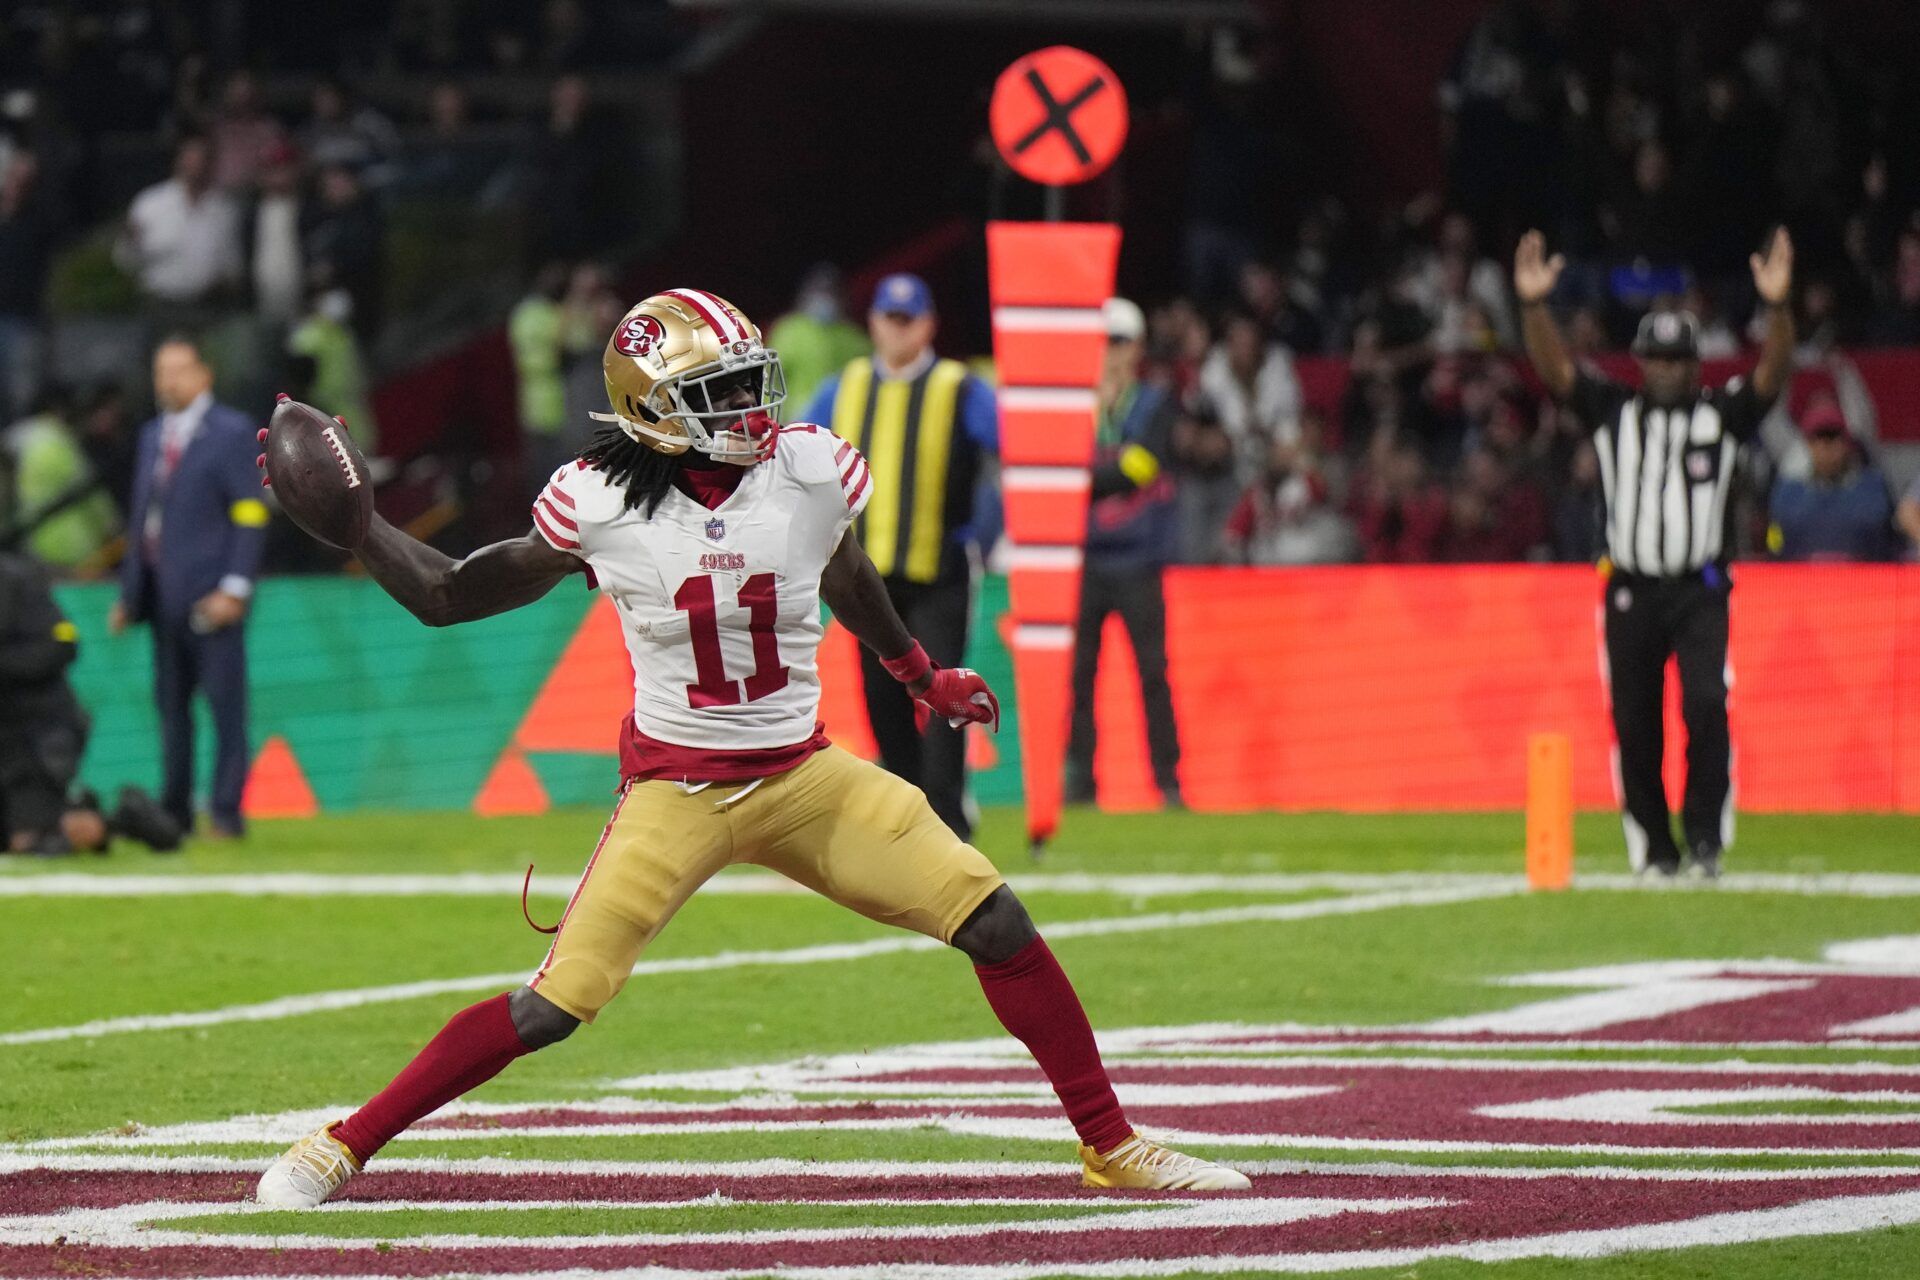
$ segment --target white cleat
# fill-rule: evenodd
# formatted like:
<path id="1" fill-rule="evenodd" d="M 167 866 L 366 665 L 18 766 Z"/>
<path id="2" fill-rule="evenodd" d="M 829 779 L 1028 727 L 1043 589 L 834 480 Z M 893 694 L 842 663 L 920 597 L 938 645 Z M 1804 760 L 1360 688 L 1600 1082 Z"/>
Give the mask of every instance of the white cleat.
<path id="1" fill-rule="evenodd" d="M 1078 1148 L 1083 1164 L 1082 1186 L 1091 1188 L 1211 1191 L 1249 1190 L 1252 1181 L 1239 1171 L 1172 1150 L 1151 1141 L 1136 1133 L 1104 1156 L 1084 1144 Z"/>
<path id="2" fill-rule="evenodd" d="M 285 1209 L 304 1209 L 318 1207 L 360 1170 L 360 1165 L 348 1148 L 331 1134 L 333 1125 L 329 1124 L 298 1141 L 269 1167 L 258 1183 L 255 1198 L 260 1204 Z"/>

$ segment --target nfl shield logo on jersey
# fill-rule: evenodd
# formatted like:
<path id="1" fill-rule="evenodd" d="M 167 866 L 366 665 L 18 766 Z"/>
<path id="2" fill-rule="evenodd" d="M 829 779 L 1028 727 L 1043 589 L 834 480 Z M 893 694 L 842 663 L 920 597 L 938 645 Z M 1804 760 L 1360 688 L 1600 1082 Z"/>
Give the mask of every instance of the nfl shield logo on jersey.
<path id="1" fill-rule="evenodd" d="M 725 537 L 725 524 L 723 518 L 715 517 L 707 521 L 705 527 L 706 536 L 711 540 L 718 541 Z"/>

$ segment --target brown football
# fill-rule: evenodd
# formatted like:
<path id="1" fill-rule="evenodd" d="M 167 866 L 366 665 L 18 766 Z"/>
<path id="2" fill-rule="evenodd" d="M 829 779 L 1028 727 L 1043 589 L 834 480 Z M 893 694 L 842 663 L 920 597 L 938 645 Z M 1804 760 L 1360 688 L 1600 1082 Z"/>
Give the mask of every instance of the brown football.
<path id="1" fill-rule="evenodd" d="M 341 549 L 353 550 L 365 539 L 375 512 L 372 482 L 365 460 L 346 427 L 320 410 L 295 400 L 280 401 L 270 419 L 265 452 L 267 473 L 280 506 L 297 525 L 314 538 Z"/>

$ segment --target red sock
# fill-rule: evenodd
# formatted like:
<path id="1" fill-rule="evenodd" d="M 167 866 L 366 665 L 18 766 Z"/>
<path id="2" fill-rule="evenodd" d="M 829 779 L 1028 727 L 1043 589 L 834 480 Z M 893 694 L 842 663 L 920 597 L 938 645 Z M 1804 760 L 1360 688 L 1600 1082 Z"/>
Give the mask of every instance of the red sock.
<path id="1" fill-rule="evenodd" d="M 1133 1132 L 1116 1098 L 1097 1049 L 1091 1027 L 1073 987 L 1043 939 L 1038 937 L 1008 961 L 975 969 L 988 1002 L 1006 1030 L 1025 1044 L 1048 1078 L 1082 1141 L 1099 1152 L 1110 1151 Z"/>
<path id="2" fill-rule="evenodd" d="M 511 1017 L 507 993 L 459 1011 L 383 1091 L 331 1131 L 363 1164 L 396 1135 L 417 1120 L 494 1077 L 514 1059 L 531 1051 L 518 1036 Z"/>

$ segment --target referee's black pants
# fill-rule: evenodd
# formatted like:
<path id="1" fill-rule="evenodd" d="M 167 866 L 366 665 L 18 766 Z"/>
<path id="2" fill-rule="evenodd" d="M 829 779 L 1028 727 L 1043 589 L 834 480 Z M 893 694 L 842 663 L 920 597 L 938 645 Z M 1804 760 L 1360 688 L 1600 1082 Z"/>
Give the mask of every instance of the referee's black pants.
<path id="1" fill-rule="evenodd" d="M 973 825 L 966 785 L 965 732 L 934 716 L 923 734 L 916 728 L 914 704 L 904 688 L 880 664 L 879 655 L 861 645 L 863 685 L 869 719 L 883 768 L 923 789 L 934 812 L 962 839 L 970 841 Z M 933 662 L 943 667 L 963 667 L 973 602 L 971 571 L 964 566 L 929 585 L 892 577 L 883 579 L 894 607 Z"/>
<path id="2" fill-rule="evenodd" d="M 1662 777 L 1664 675 L 1669 655 L 1677 659 L 1687 744 L 1682 828 L 1689 847 L 1705 844 L 1717 850 L 1732 839 L 1732 824 L 1727 667 L 1729 583 L 1724 570 L 1711 568 L 1705 573 L 1665 579 L 1614 573 L 1605 587 L 1605 638 L 1623 820 L 1630 862 L 1637 871 L 1644 865 L 1673 866 L 1679 861 Z"/>
<path id="3" fill-rule="evenodd" d="M 1095 688 L 1105 623 L 1108 616 L 1117 612 L 1126 628 L 1135 659 L 1147 729 L 1149 759 L 1157 788 L 1169 802 L 1180 798 L 1178 771 L 1180 748 L 1167 671 L 1166 614 L 1162 569 L 1157 565 L 1115 569 L 1088 563 L 1083 567 L 1072 663 L 1072 708 L 1066 764 L 1069 793 L 1093 791 L 1096 743 Z"/>

